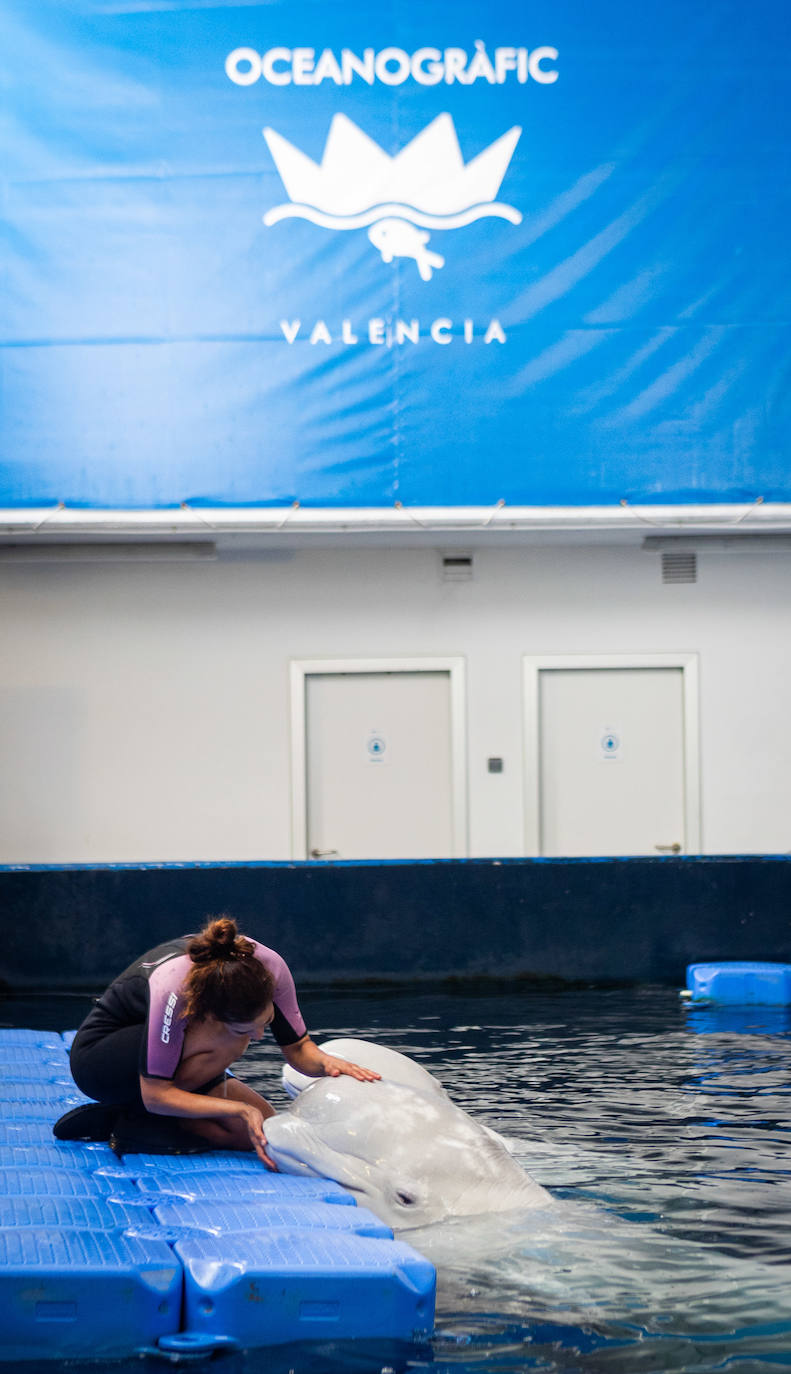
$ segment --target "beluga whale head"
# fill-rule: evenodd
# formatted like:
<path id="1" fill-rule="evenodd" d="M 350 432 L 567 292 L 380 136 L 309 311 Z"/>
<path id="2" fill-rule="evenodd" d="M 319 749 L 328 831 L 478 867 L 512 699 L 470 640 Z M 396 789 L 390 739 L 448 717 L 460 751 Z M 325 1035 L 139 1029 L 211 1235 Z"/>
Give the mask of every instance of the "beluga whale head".
<path id="1" fill-rule="evenodd" d="M 447 1218 L 547 1206 L 552 1199 L 513 1159 L 501 1138 L 453 1104 L 437 1080 L 407 1057 L 363 1041 L 345 1040 L 326 1043 L 322 1048 L 381 1072 L 383 1080 L 367 1084 L 346 1076 L 309 1080 L 287 1068 L 283 1073 L 288 1091 L 297 1093 L 288 1110 L 266 1120 L 267 1149 L 283 1173 L 330 1178 L 349 1189 L 355 1198 L 397 1231 L 422 1227 Z"/>

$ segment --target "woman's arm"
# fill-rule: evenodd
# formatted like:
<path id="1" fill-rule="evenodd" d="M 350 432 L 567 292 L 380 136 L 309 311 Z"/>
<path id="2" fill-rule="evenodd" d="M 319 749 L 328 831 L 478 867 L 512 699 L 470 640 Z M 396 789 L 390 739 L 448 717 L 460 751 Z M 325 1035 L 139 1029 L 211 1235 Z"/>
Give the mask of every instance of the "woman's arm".
<path id="1" fill-rule="evenodd" d="M 248 1135 L 251 1146 L 264 1164 L 271 1169 L 277 1167 L 266 1153 L 266 1139 L 264 1129 L 264 1114 L 258 1107 L 247 1101 L 232 1097 L 193 1093 L 177 1087 L 171 1080 L 152 1079 L 141 1075 L 140 1080 L 141 1095 L 145 1109 L 154 1114 L 196 1120 L 211 1119 L 225 1121 L 230 1125 L 232 1121 L 242 1124 Z"/>
<path id="2" fill-rule="evenodd" d="M 380 1079 L 380 1074 L 356 1064 L 325 1053 L 319 1049 L 308 1035 L 294 1044 L 280 1047 L 285 1059 L 293 1068 L 309 1077 L 348 1075 L 361 1081 L 371 1082 Z"/>

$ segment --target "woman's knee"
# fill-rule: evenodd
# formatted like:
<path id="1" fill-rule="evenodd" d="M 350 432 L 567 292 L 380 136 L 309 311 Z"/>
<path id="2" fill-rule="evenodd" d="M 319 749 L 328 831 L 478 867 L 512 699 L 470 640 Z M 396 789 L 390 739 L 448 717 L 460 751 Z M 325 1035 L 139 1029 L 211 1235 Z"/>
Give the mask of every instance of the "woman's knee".
<path id="1" fill-rule="evenodd" d="M 276 1110 L 265 1098 L 239 1079 L 231 1077 L 227 1079 L 224 1085 L 224 1094 L 221 1089 L 220 1094 L 237 1101 L 242 1101 L 258 1108 L 265 1119 L 275 1115 Z"/>
<path id="2" fill-rule="evenodd" d="M 252 1147 L 248 1133 L 243 1123 L 232 1120 L 227 1121 L 216 1118 L 206 1118 L 190 1122 L 190 1129 L 216 1148 L 225 1149 L 251 1151 Z"/>
<path id="3" fill-rule="evenodd" d="M 77 1086 L 89 1096 L 102 1103 L 136 1103 L 140 1101 L 138 1064 L 142 1026 L 122 1028 L 98 1037 L 78 1034 L 73 1043 L 70 1055 L 71 1072 Z"/>

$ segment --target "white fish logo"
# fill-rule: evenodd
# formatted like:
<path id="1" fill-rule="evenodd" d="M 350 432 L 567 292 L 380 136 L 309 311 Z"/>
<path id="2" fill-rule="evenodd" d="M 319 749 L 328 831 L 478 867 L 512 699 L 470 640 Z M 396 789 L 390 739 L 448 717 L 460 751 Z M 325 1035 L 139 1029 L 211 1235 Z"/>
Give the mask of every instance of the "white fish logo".
<path id="1" fill-rule="evenodd" d="M 375 222 L 368 230 L 368 238 L 380 252 L 383 262 L 391 263 L 396 256 L 414 258 L 422 280 L 427 281 L 431 279 L 434 269 L 441 268 L 445 261 L 443 257 L 425 247 L 429 239 L 429 234 L 407 221 L 398 218 L 390 217 Z"/>
<path id="2" fill-rule="evenodd" d="M 300 217 L 326 228 L 347 230 L 368 227 L 368 237 L 386 264 L 397 258 L 412 258 L 424 282 L 445 264 L 443 256 L 427 248 L 430 234 L 421 230 L 460 228 L 484 217 L 499 217 L 517 226 L 523 218 L 519 210 L 496 199 L 522 129 L 515 125 L 468 163 L 464 162 L 451 115 L 443 112 L 392 158 L 344 114 L 333 116 L 321 163 L 315 162 L 270 127 L 263 132 L 290 201 L 269 210 L 263 218 L 268 227 L 288 217 Z"/>

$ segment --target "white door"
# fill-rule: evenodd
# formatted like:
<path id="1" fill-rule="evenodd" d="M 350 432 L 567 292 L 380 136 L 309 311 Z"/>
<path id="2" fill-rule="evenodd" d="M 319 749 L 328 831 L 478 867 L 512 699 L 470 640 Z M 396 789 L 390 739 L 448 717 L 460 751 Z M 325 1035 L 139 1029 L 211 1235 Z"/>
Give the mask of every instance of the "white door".
<path id="1" fill-rule="evenodd" d="M 442 858 L 454 855 L 454 832 L 450 673 L 442 671 L 310 673 L 305 679 L 307 856 L 334 859 Z"/>
<path id="2" fill-rule="evenodd" d="M 540 854 L 548 856 L 654 855 L 681 851 L 685 846 L 685 762 L 683 669 L 679 667 L 654 668 L 580 668 L 541 670 L 538 678 Z"/>

